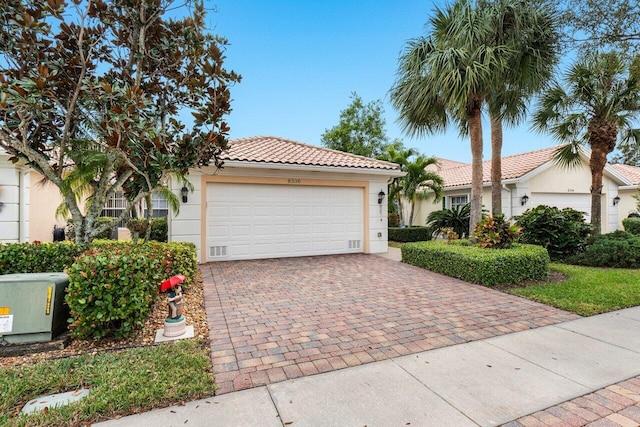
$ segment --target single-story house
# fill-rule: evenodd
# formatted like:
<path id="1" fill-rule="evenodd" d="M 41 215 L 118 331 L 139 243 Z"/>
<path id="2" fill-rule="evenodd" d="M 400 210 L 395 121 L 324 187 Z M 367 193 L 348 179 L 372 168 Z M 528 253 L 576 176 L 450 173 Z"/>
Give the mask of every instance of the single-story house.
<path id="1" fill-rule="evenodd" d="M 197 245 L 200 262 L 362 252 L 378 253 L 387 251 L 387 202 L 388 184 L 392 178 L 403 175 L 397 164 L 332 150 L 277 137 L 261 136 L 230 141 L 230 150 L 224 154 L 224 168 L 218 169 L 213 166 L 191 170 L 188 176 L 194 190 L 189 190 L 178 214 L 167 209 L 170 241 L 189 241 Z M 11 217 L 16 224 L 21 221 L 25 224 L 26 232 L 10 240 L 0 231 L 0 241 L 51 241 L 53 227 L 58 221 L 53 214 L 61 199 L 56 187 L 47 186 L 37 191 L 31 176 L 31 206 L 40 206 L 41 193 L 57 195 L 57 202 L 47 200 L 47 209 L 32 209 L 32 214 L 40 215 L 38 219 L 19 215 L 19 210 Z M 170 188 L 182 200 L 183 183 L 176 180 L 170 183 Z M 44 232 L 42 236 L 28 235 L 29 224 L 38 223 Z M 28 172 L 24 173 L 22 191 L 26 194 L 25 205 L 29 203 Z M 10 196 L 0 194 L 0 199 L 15 200 L 18 184 Z M 20 175 L 15 166 L 7 166 L 9 175 L 15 175 L 17 180 Z M 0 186 L 6 185 L 3 177 Z"/>
<path id="2" fill-rule="evenodd" d="M 392 178 L 404 175 L 396 164 L 328 149 L 273 136 L 260 136 L 230 141 L 230 149 L 224 155 L 224 166 L 221 170 L 211 167 L 190 171 L 189 178 L 194 190 L 187 195 L 187 202 L 181 204 L 179 215 L 169 211 L 169 240 L 193 242 L 197 246 L 200 262 L 349 253 L 378 253 L 387 251 L 387 202 L 388 184 Z M 179 195 L 183 185 L 179 182 L 172 182 L 172 190 Z"/>
<path id="3" fill-rule="evenodd" d="M 558 146 L 502 157 L 502 200 L 503 212 L 508 219 L 521 214 L 526 210 L 539 205 L 554 206 L 560 208 L 572 208 L 585 213 L 587 222 L 590 218 L 591 197 L 590 193 L 591 177 L 589 166 L 589 150 L 580 149 L 580 164 L 571 168 L 560 166 L 552 158 Z M 638 192 L 640 181 L 640 168 L 626 165 L 607 164 L 604 171 L 602 198 L 602 233 L 608 233 L 622 228 L 621 220 L 636 210 L 637 201 L 634 197 Z M 470 200 L 471 184 L 471 164 L 463 163 L 440 158 L 438 173 L 443 177 L 445 184 L 444 199 L 436 203 L 432 198 L 417 202 L 413 225 L 424 225 L 430 212 L 466 204 Z M 486 160 L 483 164 L 483 190 L 482 201 L 485 209 L 491 210 L 491 182 L 490 178 L 491 162 Z"/>

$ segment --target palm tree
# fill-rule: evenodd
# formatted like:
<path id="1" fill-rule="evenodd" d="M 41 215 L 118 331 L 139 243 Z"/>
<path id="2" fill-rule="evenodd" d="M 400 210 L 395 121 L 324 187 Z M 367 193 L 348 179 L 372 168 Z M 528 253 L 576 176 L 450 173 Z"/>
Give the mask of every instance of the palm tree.
<path id="1" fill-rule="evenodd" d="M 469 222 L 470 206 L 468 202 L 467 204 L 432 212 L 427 216 L 427 226 L 430 227 L 433 238 L 434 237 L 441 233 L 441 228 L 452 228 L 455 233 L 461 238 L 466 238 L 469 234 L 468 226 Z"/>
<path id="2" fill-rule="evenodd" d="M 495 34 L 489 42 L 496 46 L 510 44 L 512 57 L 507 61 L 512 65 L 495 74 L 496 80 L 487 101 L 490 115 L 492 156 L 491 161 L 492 204 L 491 212 L 494 216 L 502 213 L 502 189 L 501 156 L 503 141 L 503 121 L 510 125 L 518 125 L 525 117 L 527 103 L 533 95 L 543 89 L 551 77 L 555 65 L 558 59 L 558 44 L 559 36 L 557 20 L 553 10 L 540 4 L 532 2 L 514 2 L 510 0 L 501 0 L 495 1 L 479 0 L 478 7 L 486 9 L 494 21 Z"/>
<path id="3" fill-rule="evenodd" d="M 377 157 L 378 159 L 398 164 L 400 165 L 400 170 L 406 173 L 406 166 L 409 162 L 409 158 L 417 154 L 413 148 L 406 149 L 401 141 L 395 141 L 390 145 L 389 145 L 384 153 Z M 402 222 L 404 219 L 403 199 L 402 188 L 404 177 L 395 177 L 389 185 L 389 194 L 388 199 L 390 203 L 396 202 L 399 216 Z"/>
<path id="4" fill-rule="evenodd" d="M 601 198 L 603 183 L 603 173 L 607 160 L 607 155 L 615 149 L 618 138 L 629 139 L 638 139 L 638 130 L 632 128 L 632 122 L 640 113 L 640 57 L 635 58 L 632 62 L 625 61 L 622 56 L 616 53 L 597 53 L 582 58 L 570 68 L 564 79 L 566 88 L 557 83 L 544 92 L 534 116 L 533 125 L 536 130 L 549 132 L 560 141 L 571 143 L 559 149 L 556 157 L 561 164 L 570 165 L 580 159 L 577 144 L 589 145 L 591 152 L 589 165 L 591 172 L 591 221 L 594 235 L 601 233 Z"/>
<path id="5" fill-rule="evenodd" d="M 474 229 L 481 216 L 482 208 L 482 137 L 481 114 L 483 105 L 495 85 L 495 76 L 511 65 L 509 61 L 513 54 L 513 47 L 506 44 L 494 45 L 487 43 L 495 32 L 494 23 L 486 11 L 476 8 L 470 0 L 458 0 L 444 9 L 436 8 L 434 15 L 430 20 L 431 32 L 428 37 L 420 37 L 410 41 L 400 59 L 398 75 L 390 94 L 393 106 L 399 111 L 399 119 L 405 131 L 412 135 L 423 135 L 444 131 L 452 122 L 457 125 L 461 132 L 469 135 L 472 155 L 472 184 L 469 228 Z"/>
<path id="6" fill-rule="evenodd" d="M 432 193 L 436 202 L 442 199 L 444 180 L 436 173 L 426 169 L 430 166 L 439 164 L 437 158 L 433 157 L 425 157 L 421 155 L 405 165 L 406 174 L 403 178 L 402 185 L 402 192 L 405 198 L 409 200 L 411 204 L 411 208 L 409 218 L 409 226 L 413 225 L 415 205 L 418 200 L 426 200 Z"/>

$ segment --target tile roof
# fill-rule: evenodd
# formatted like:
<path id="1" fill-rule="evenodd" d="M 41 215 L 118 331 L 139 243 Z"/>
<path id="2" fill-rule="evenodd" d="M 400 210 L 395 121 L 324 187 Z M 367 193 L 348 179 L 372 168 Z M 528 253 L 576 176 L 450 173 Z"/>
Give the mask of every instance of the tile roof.
<path id="1" fill-rule="evenodd" d="M 515 155 L 502 157 L 502 180 L 518 178 L 544 164 L 551 160 L 558 146 L 547 148 Z M 471 184 L 471 164 L 456 162 L 445 159 L 439 159 L 441 166 L 440 173 L 444 180 L 446 187 L 467 185 Z M 491 160 L 483 161 L 483 182 L 490 182 Z"/>
<path id="2" fill-rule="evenodd" d="M 222 159 L 230 161 L 240 161 L 256 163 L 271 163 L 287 165 L 302 165 L 336 167 L 385 170 L 400 170 L 398 164 L 388 162 L 298 142 L 279 137 L 267 136 L 254 137 L 237 139 L 229 142 L 229 150 L 223 154 Z"/>
<path id="3" fill-rule="evenodd" d="M 626 177 L 630 181 L 634 184 L 640 184 L 640 167 L 622 164 L 611 164 L 612 167 Z"/>

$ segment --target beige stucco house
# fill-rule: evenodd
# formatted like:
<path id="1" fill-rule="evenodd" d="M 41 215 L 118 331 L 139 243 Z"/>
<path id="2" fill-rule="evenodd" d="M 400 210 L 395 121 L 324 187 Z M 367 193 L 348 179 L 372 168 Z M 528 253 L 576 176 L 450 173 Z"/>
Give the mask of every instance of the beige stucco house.
<path id="1" fill-rule="evenodd" d="M 169 210 L 169 241 L 191 241 L 196 245 L 200 262 L 349 253 L 378 253 L 387 251 L 387 183 L 394 177 L 403 175 L 398 165 L 276 137 L 262 136 L 231 141 L 229 151 L 224 154 L 224 169 L 208 167 L 189 171 L 189 179 L 193 187 L 187 194 L 177 214 Z M 56 186 L 34 184 L 42 178 L 27 168 L 10 165 L 6 161 L 0 164 L 0 186 L 11 186 L 11 191 L 0 195 L 0 200 L 16 206 L 6 210 L 0 219 L 11 225 L 12 233 L 6 234 L 4 226 L 0 231 L 0 242 L 27 241 L 52 241 L 53 226 L 61 222 L 55 218 L 55 210 L 62 200 Z M 182 200 L 183 182 L 170 182 L 170 188 Z"/>
<path id="2" fill-rule="evenodd" d="M 553 154 L 559 147 L 556 146 L 502 158 L 502 198 L 503 212 L 507 218 L 519 215 L 529 208 L 541 205 L 547 205 L 562 208 L 569 207 L 585 213 L 588 222 L 591 203 L 590 189 L 591 177 L 589 166 L 589 151 L 580 149 L 581 162 L 578 166 L 571 168 L 564 168 L 553 161 Z M 606 233 L 622 228 L 621 221 L 631 212 L 636 212 L 636 196 L 640 179 L 640 168 L 626 165 L 617 165 L 609 164 L 605 167 L 602 196 L 602 232 Z M 471 178 L 471 165 L 464 163 L 441 159 L 438 172 L 445 180 L 445 195 L 442 201 L 436 203 L 431 199 L 417 203 L 414 218 L 414 225 L 424 225 L 429 212 L 464 204 L 470 200 Z M 491 206 L 490 161 L 484 161 L 483 166 L 483 204 L 488 211 Z"/>

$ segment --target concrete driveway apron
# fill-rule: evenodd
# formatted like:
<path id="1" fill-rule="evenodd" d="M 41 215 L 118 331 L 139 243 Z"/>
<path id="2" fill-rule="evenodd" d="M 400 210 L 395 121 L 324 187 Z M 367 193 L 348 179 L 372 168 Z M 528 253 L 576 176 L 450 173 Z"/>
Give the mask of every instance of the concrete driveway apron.
<path id="1" fill-rule="evenodd" d="M 213 369 L 219 394 L 245 389 L 438 348 L 577 319 L 579 316 L 484 287 L 441 275 L 416 267 L 373 255 L 341 255 L 210 263 L 201 266 L 204 285 Z"/>

